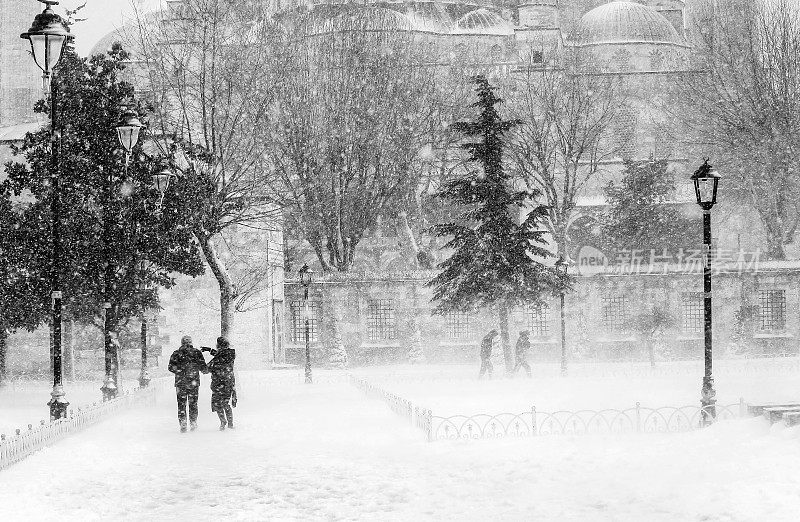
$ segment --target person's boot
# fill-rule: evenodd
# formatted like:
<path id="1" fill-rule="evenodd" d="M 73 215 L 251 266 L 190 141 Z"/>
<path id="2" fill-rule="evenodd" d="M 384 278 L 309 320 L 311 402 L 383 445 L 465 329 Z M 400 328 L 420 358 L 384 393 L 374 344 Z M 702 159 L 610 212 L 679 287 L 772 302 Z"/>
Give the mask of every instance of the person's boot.
<path id="1" fill-rule="evenodd" d="M 197 430 L 197 426 L 198 427 L 196 422 L 190 422 L 190 430 L 193 431 Z"/>
<path id="2" fill-rule="evenodd" d="M 218 415 L 220 422 L 219 431 L 224 431 L 226 427 L 226 422 L 225 418 L 224 413 L 219 413 Z"/>
<path id="3" fill-rule="evenodd" d="M 234 429 L 233 416 L 232 410 L 229 410 L 225 412 L 227 417 L 227 427 L 230 429 Z"/>
<path id="4" fill-rule="evenodd" d="M 182 433 L 186 433 L 187 431 L 187 425 L 185 421 L 180 421 L 180 432 Z"/>

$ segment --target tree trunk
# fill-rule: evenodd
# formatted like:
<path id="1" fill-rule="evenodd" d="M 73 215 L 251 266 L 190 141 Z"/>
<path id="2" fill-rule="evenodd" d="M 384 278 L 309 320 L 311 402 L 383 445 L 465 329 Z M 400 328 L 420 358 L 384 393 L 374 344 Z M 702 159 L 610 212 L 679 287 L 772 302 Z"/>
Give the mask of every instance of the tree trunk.
<path id="1" fill-rule="evenodd" d="M 211 237 L 204 235 L 195 234 L 199 243 L 207 264 L 216 278 L 220 291 L 220 335 L 231 341 L 234 325 L 234 301 L 236 297 L 236 293 L 230 276 L 227 269 L 219 257 L 218 253 Z"/>
<path id="2" fill-rule="evenodd" d="M 781 230 L 773 230 L 767 227 L 767 255 L 769 260 L 784 260 L 786 257 L 784 247 L 784 238 Z"/>
<path id="3" fill-rule="evenodd" d="M 402 211 L 397 214 L 396 227 L 398 236 L 405 237 L 410 249 L 411 262 L 414 267 L 419 268 L 418 257 L 420 250 L 418 243 L 409 224 L 407 212 Z"/>
<path id="4" fill-rule="evenodd" d="M 8 332 L 4 325 L 0 323 L 0 385 L 2 385 L 6 382 L 7 378 L 7 346 Z"/>
<path id="5" fill-rule="evenodd" d="M 504 303 L 499 306 L 498 313 L 500 326 L 501 342 L 506 370 L 506 374 L 508 375 L 512 372 L 514 365 L 513 355 L 511 351 L 509 327 L 509 311 L 507 305 Z"/>
<path id="6" fill-rule="evenodd" d="M 645 342 L 651 367 L 651 368 L 655 368 L 656 365 L 655 360 L 654 347 L 654 343 L 651 338 L 647 338 Z"/>

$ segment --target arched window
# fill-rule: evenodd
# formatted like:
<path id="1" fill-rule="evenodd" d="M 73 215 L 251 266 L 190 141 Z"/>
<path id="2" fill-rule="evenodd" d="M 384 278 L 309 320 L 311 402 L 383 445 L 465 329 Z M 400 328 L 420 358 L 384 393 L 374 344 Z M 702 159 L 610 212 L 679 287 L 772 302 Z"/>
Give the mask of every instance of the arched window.
<path id="1" fill-rule="evenodd" d="M 490 58 L 492 62 L 498 62 L 502 60 L 503 54 L 501 46 L 495 43 L 490 49 Z"/>

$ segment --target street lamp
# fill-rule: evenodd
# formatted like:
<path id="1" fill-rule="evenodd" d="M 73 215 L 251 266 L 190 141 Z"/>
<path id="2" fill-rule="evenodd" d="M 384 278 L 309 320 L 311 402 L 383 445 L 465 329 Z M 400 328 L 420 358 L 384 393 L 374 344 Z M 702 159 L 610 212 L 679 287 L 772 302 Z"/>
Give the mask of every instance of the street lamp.
<path id="1" fill-rule="evenodd" d="M 119 142 L 125 151 L 126 155 L 126 167 L 132 151 L 138 141 L 140 132 L 145 126 L 140 121 L 137 112 L 133 109 L 127 107 L 124 111 L 120 120 L 116 127 Z"/>
<path id="2" fill-rule="evenodd" d="M 560 311 L 561 333 L 561 372 L 562 376 L 566 375 L 567 371 L 566 335 L 565 324 L 565 293 L 563 285 L 560 291 Z M 570 267 L 573 263 L 567 254 L 562 254 L 556 262 L 555 267 L 558 274 L 562 276 L 564 280 Z"/>
<path id="3" fill-rule="evenodd" d="M 715 405 L 716 401 L 712 373 L 712 298 L 711 275 L 711 209 L 716 204 L 718 184 L 721 177 L 717 172 L 708 162 L 708 157 L 704 162 L 690 178 L 693 182 L 697 202 L 703 211 L 704 249 L 704 313 L 705 369 L 701 394 L 702 420 L 704 424 L 708 424 L 714 420 L 716 416 Z"/>
<path id="4" fill-rule="evenodd" d="M 143 306 L 140 318 L 141 326 L 140 336 L 141 348 L 141 370 L 139 378 L 139 384 L 142 389 L 149 385 L 150 379 L 148 370 L 147 353 L 147 346 L 148 324 L 146 312 Z M 143 296 L 146 289 L 145 281 L 146 279 L 146 260 L 141 260 L 139 265 L 141 278 L 140 279 L 140 290 Z"/>
<path id="5" fill-rule="evenodd" d="M 45 91 L 50 87 L 51 149 L 51 211 L 52 229 L 51 297 L 53 301 L 52 317 L 53 339 L 53 387 L 49 403 L 51 421 L 65 417 L 68 405 L 63 388 L 62 371 L 62 333 L 61 329 L 62 311 L 62 293 L 60 289 L 59 262 L 61 255 L 60 220 L 59 165 L 58 149 L 60 144 L 56 109 L 57 99 L 57 88 L 54 82 L 49 81 L 63 54 L 66 42 L 70 37 L 69 30 L 62 18 L 52 10 L 52 5 L 58 5 L 56 0 L 38 0 L 46 6 L 42 13 L 37 15 L 28 31 L 19 36 L 29 41 L 32 55 L 36 64 L 43 71 L 43 84 Z"/>
<path id="6" fill-rule="evenodd" d="M 157 173 L 151 175 L 152 187 L 157 189 L 160 194 L 160 198 L 156 208 L 156 214 L 160 214 L 164 196 L 169 187 L 172 177 L 174 176 L 170 170 L 165 166 Z"/>
<path id="7" fill-rule="evenodd" d="M 300 281 L 304 289 L 304 322 L 305 344 L 305 353 L 306 357 L 305 366 L 305 383 L 312 384 L 312 377 L 310 349 L 310 313 L 308 304 L 309 290 L 313 273 L 305 263 L 299 270 Z"/>

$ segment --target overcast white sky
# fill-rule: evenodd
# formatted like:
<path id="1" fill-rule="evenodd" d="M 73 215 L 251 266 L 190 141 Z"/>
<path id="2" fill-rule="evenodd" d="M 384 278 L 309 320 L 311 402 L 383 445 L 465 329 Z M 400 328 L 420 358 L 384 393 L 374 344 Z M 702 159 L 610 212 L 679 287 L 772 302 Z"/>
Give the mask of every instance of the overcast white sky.
<path id="1" fill-rule="evenodd" d="M 125 19 L 131 19 L 135 5 L 142 9 L 153 10 L 161 4 L 161 0 L 62 0 L 57 8 L 62 15 L 65 9 L 72 9 L 86 2 L 86 7 L 79 12 L 79 18 L 87 18 L 87 20 L 73 27 L 75 38 L 76 50 L 81 56 L 85 56 L 98 41 L 108 33 L 122 25 Z"/>

